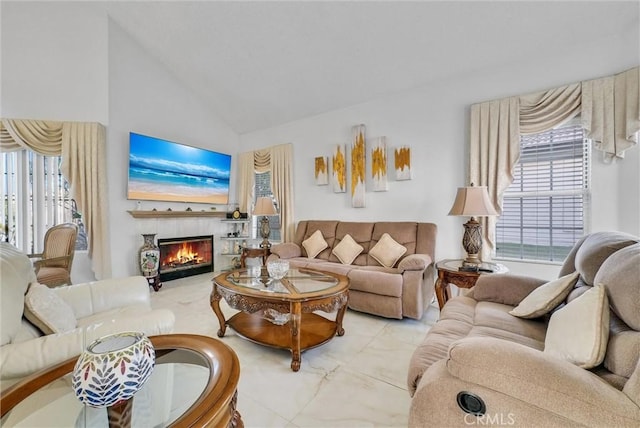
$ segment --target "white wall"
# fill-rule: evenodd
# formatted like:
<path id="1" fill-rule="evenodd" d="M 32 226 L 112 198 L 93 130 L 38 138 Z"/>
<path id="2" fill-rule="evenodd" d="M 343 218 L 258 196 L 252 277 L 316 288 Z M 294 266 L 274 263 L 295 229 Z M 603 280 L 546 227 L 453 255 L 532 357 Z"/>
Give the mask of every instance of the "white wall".
<path id="1" fill-rule="evenodd" d="M 455 258 L 463 255 L 461 244 L 464 222 L 468 219 L 447 216 L 457 188 L 467 184 L 468 132 L 469 105 L 477 102 L 543 90 L 569 83 L 616 73 L 639 64 L 638 32 L 637 27 L 615 37 L 584 45 L 573 46 L 562 58 L 547 58 L 542 55 L 533 55 L 535 61 L 513 64 L 506 64 L 499 68 L 473 71 L 461 70 L 459 75 L 413 91 L 330 112 L 269 129 L 242 135 L 242 152 L 288 142 L 294 143 L 295 219 L 388 220 L 407 220 L 437 223 L 438 227 L 436 259 Z M 315 156 L 331 156 L 333 144 L 350 142 L 350 126 L 365 123 L 367 138 L 386 136 L 388 146 L 409 145 L 412 149 L 413 181 L 393 181 L 392 157 L 390 150 L 388 171 L 391 179 L 388 192 L 366 192 L 366 208 L 351 208 L 349 193 L 335 194 L 330 186 L 314 185 L 313 164 Z M 604 165 L 595 151 L 593 167 L 593 211 L 591 230 L 621 230 L 639 234 L 638 226 L 640 181 L 638 170 L 639 148 L 634 148 L 623 162 Z M 560 269 L 557 265 L 543 264 L 505 263 L 516 273 L 537 275 L 544 278 L 555 277 Z"/>
<path id="2" fill-rule="evenodd" d="M 226 231 L 217 218 L 201 218 L 149 220 L 135 220 L 125 211 L 134 209 L 136 202 L 126 200 L 128 153 L 128 133 L 132 131 L 231 154 L 235 160 L 240 138 L 198 99 L 197 95 L 188 90 L 161 64 L 151 57 L 120 28 L 112 22 L 100 4 L 71 2 L 67 3 L 6 3 L 1 4 L 2 44 L 1 105 L 3 117 L 7 117 L 99 122 L 107 126 L 107 167 L 109 172 L 108 215 L 112 264 L 112 275 L 116 277 L 137 274 L 137 250 L 142 244 L 141 233 L 156 233 L 159 238 L 192 235 L 208 235 Z M 74 262 L 72 280 L 77 283 L 94 279 L 88 265 L 87 255 L 80 253 Z M 193 210 L 211 209 L 210 205 L 196 204 L 142 202 L 142 209 L 183 210 L 190 206 Z M 216 207 L 226 211 L 226 205 Z"/>
<path id="3" fill-rule="evenodd" d="M 180 236 L 215 235 L 226 230 L 217 218 L 134 219 L 125 211 L 134 209 L 137 201 L 127 201 L 126 196 L 128 156 L 128 140 L 130 131 L 231 154 L 235 162 L 239 140 L 239 136 L 207 108 L 197 96 L 188 90 L 156 60 L 148 55 L 121 27 L 110 20 L 109 25 L 109 101 L 108 164 L 113 175 L 109 182 L 112 263 L 114 276 L 118 276 L 137 273 L 137 250 L 143 244 L 141 233 L 156 233 L 158 238 L 171 238 Z M 175 210 L 185 210 L 188 206 L 194 210 L 210 210 L 211 205 L 142 201 L 142 209 Z M 224 211 L 228 206 L 220 205 L 217 209 Z M 216 260 L 216 266 L 224 261 Z"/>
<path id="4" fill-rule="evenodd" d="M 0 113 L 1 117 L 100 122 L 106 125 L 108 118 L 108 105 L 107 19 L 102 9 L 86 3 L 12 2 L 1 2 L 1 14 L 2 53 Z"/>

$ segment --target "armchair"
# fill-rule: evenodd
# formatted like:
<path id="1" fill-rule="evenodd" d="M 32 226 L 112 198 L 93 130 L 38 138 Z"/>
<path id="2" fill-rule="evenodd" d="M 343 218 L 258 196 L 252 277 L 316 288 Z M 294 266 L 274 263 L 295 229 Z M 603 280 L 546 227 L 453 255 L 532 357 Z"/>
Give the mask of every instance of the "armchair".
<path id="1" fill-rule="evenodd" d="M 151 309 L 149 287 L 145 277 L 139 276 L 117 279 L 109 279 L 65 287 L 49 288 L 38 284 L 35 279 L 35 273 L 27 256 L 7 243 L 0 243 L 0 307 L 2 342 L 0 348 L 0 379 L 4 387 L 32 373 L 80 354 L 87 345 L 97 338 L 120 331 L 140 331 L 149 336 L 171 333 L 175 322 L 174 314 L 168 309 Z M 32 300 L 35 289 L 45 297 L 36 308 L 40 323 L 31 323 L 23 314 L 27 314 L 32 320 L 34 307 Z M 58 329 L 46 334 L 42 332 L 43 327 L 36 328 L 41 322 L 46 327 L 53 325 Z"/>
<path id="2" fill-rule="evenodd" d="M 72 223 L 64 223 L 52 227 L 45 232 L 44 243 L 44 249 L 42 253 L 32 254 L 27 255 L 30 258 L 38 258 L 34 262 L 34 266 L 38 282 L 53 287 L 61 285 L 68 285 L 72 284 L 70 276 L 75 250 L 76 241 L 78 230 L 77 226 Z"/>

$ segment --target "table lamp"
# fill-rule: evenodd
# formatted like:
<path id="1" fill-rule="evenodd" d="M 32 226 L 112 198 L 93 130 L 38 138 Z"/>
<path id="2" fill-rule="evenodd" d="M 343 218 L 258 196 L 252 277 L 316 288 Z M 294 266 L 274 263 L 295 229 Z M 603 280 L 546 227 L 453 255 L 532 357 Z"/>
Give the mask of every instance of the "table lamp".
<path id="1" fill-rule="evenodd" d="M 122 332 L 100 338 L 87 347 L 76 362 L 72 379 L 72 386 L 76 396 L 83 403 L 93 407 L 107 407 L 109 426 L 129 427 L 131 422 L 132 398 L 150 376 L 155 364 L 155 353 L 152 343 L 143 333 L 135 332 Z"/>
<path id="2" fill-rule="evenodd" d="M 253 215 L 258 216 L 262 216 L 260 223 L 260 234 L 263 239 L 262 243 L 260 244 L 260 248 L 270 248 L 271 244 L 268 240 L 270 233 L 269 218 L 268 220 L 267 216 L 277 215 L 277 212 L 275 206 L 271 197 L 259 197 L 256 202 L 253 213 Z"/>
<path id="3" fill-rule="evenodd" d="M 482 247 L 482 226 L 476 219 L 476 217 L 499 215 L 489 197 L 486 186 L 474 186 L 472 183 L 471 186 L 458 188 L 456 197 L 452 207 L 448 215 L 463 216 L 471 216 L 470 220 L 464 224 L 465 231 L 463 237 L 462 244 L 467 254 L 467 258 L 464 260 L 463 265 L 472 266 L 479 266 L 482 262 L 478 254 Z"/>

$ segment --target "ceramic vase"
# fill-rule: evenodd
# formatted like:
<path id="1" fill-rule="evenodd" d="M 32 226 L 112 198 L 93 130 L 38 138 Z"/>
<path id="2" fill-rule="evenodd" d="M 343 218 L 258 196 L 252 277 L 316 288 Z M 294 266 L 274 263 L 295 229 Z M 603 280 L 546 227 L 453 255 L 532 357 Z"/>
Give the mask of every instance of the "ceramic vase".
<path id="1" fill-rule="evenodd" d="M 155 353 L 152 343 L 143 333 L 135 332 L 122 332 L 103 337 L 90 344 L 79 358 L 73 371 L 72 386 L 76 396 L 83 403 L 93 407 L 106 407 L 115 405 L 132 398 L 150 376 L 155 364 Z"/>
<path id="2" fill-rule="evenodd" d="M 144 242 L 139 251 L 139 265 L 143 276 L 148 277 L 154 277 L 158 275 L 160 259 L 160 251 L 155 242 L 155 234 L 143 234 Z"/>

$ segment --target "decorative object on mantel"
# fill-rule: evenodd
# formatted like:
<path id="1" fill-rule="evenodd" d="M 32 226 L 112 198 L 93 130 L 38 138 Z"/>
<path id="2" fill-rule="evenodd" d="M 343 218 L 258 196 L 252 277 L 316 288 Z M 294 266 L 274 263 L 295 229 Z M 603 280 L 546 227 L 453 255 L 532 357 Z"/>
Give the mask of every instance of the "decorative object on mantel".
<path id="1" fill-rule="evenodd" d="M 149 286 L 153 287 L 155 291 L 158 291 L 161 286 L 159 275 L 160 253 L 159 247 L 155 244 L 155 234 L 143 234 L 144 242 L 139 251 L 139 266 L 142 274 L 147 280 Z"/>
<path id="2" fill-rule="evenodd" d="M 371 174 L 373 191 L 388 191 L 387 168 L 387 153 L 386 136 L 375 138 L 371 147 Z"/>
<path id="3" fill-rule="evenodd" d="M 131 427 L 133 396 L 144 384 L 152 373 L 155 363 L 155 351 L 151 342 L 143 333 L 135 332 L 122 332 L 103 337 L 91 343 L 78 359 L 74 368 L 72 379 L 72 387 L 76 396 L 82 403 L 92 407 L 108 407 L 109 427 Z"/>
<path id="4" fill-rule="evenodd" d="M 456 197 L 452 207 L 448 215 L 463 216 L 471 216 L 471 218 L 464 226 L 465 230 L 462 243 L 464 248 L 467 253 L 467 257 L 464 261 L 463 266 L 474 267 L 478 267 L 482 262 L 478 254 L 482 247 L 482 227 L 475 217 L 500 215 L 495 209 L 489 197 L 486 186 L 474 186 L 472 182 L 471 186 L 458 188 Z"/>
<path id="5" fill-rule="evenodd" d="M 332 156 L 332 177 L 333 189 L 334 193 L 346 193 L 346 163 L 345 148 L 343 144 L 338 144 L 334 146 L 334 150 Z"/>
<path id="6" fill-rule="evenodd" d="M 315 157 L 315 163 L 314 167 L 315 173 L 315 185 L 328 185 L 328 157 L 320 157 Z"/>
<path id="7" fill-rule="evenodd" d="M 253 213 L 254 216 L 262 216 L 260 223 L 260 234 L 263 239 L 262 243 L 260 244 L 260 248 L 270 248 L 271 244 L 268 240 L 270 233 L 270 229 L 268 216 L 278 215 L 274 203 L 271 197 L 264 197 L 264 196 L 257 199 Z"/>
<path id="8" fill-rule="evenodd" d="M 394 161 L 396 177 L 396 181 L 409 180 L 412 178 L 411 167 L 411 151 L 410 147 L 406 146 L 400 146 L 394 150 Z"/>
<path id="9" fill-rule="evenodd" d="M 351 191 L 352 207 L 357 208 L 365 207 L 365 172 L 366 164 L 365 131 L 365 125 L 360 124 L 353 127 L 352 130 L 351 157 Z"/>

